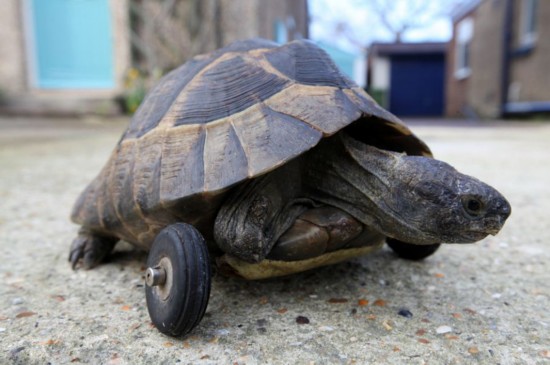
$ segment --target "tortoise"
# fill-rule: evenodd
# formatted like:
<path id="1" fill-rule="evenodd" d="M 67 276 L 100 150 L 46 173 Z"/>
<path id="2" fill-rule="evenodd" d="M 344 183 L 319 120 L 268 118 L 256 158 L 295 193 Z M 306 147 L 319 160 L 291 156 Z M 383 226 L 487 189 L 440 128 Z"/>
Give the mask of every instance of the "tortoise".
<path id="1" fill-rule="evenodd" d="M 433 254 L 441 243 L 471 243 L 498 232 L 511 212 L 511 206 L 498 191 L 477 179 L 461 174 L 448 164 L 434 159 L 429 148 L 396 117 L 381 107 L 361 88 L 341 73 L 327 54 L 312 42 L 300 40 L 283 45 L 259 39 L 237 42 L 209 54 L 197 56 L 163 77 L 142 102 L 103 169 L 81 194 L 73 207 L 72 220 L 82 226 L 71 246 L 69 259 L 73 267 L 92 268 L 101 262 L 121 239 L 149 252 L 146 275 L 146 301 L 151 320 L 161 332 L 175 336 L 187 334 L 199 323 L 205 311 L 210 293 L 211 265 L 249 280 L 290 274 L 364 255 L 381 247 L 386 242 L 401 257 L 418 260 Z"/>

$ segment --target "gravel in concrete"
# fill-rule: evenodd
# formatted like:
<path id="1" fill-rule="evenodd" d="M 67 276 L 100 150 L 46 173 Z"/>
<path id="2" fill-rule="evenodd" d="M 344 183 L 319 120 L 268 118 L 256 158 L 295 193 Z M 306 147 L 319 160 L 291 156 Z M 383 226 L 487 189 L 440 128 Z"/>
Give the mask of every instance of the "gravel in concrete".
<path id="1" fill-rule="evenodd" d="M 190 336 L 180 339 L 166 337 L 152 328 L 145 305 L 143 279 L 146 255 L 122 245 L 107 263 L 91 271 L 72 271 L 67 261 L 69 245 L 78 228 L 67 219 L 75 198 L 105 162 L 120 135 L 125 121 L 72 120 L 66 121 L 11 119 L 0 120 L 0 364 L 52 363 L 123 364 L 363 364 L 368 363 L 415 364 L 541 364 L 550 362 L 549 268 L 550 220 L 550 123 L 522 123 L 414 123 L 413 129 L 430 144 L 437 156 L 462 170 L 494 185 L 509 198 L 514 211 L 502 233 L 474 245 L 446 245 L 424 262 L 408 262 L 397 258 L 389 249 L 345 263 L 279 279 L 250 282 L 218 276 L 213 280 L 212 297 L 204 320 Z"/>

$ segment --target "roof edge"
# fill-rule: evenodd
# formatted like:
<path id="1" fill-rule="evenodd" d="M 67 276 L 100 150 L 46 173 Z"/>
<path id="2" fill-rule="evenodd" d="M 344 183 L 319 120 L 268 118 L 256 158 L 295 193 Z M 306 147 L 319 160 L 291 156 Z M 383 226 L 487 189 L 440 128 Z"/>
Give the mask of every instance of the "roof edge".
<path id="1" fill-rule="evenodd" d="M 387 56 L 403 54 L 421 54 L 442 53 L 446 53 L 448 42 L 412 42 L 394 43 L 376 42 L 371 45 L 370 49 L 371 53 L 381 56 Z"/>
<path id="2" fill-rule="evenodd" d="M 463 18 L 468 15 L 472 12 L 476 10 L 478 6 L 482 3 L 483 0 L 471 0 L 466 2 L 455 7 L 450 13 L 451 19 L 453 23 Z"/>

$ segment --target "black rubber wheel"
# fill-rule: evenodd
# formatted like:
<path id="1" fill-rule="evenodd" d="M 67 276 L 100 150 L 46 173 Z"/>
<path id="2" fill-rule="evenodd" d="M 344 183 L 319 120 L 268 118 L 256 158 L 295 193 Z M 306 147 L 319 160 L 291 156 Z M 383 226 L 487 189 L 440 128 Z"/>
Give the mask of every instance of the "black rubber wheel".
<path id="1" fill-rule="evenodd" d="M 167 227 L 160 232 L 155 239 L 150 251 L 147 262 L 148 268 L 147 275 L 146 296 L 147 308 L 152 322 L 160 332 L 173 336 L 181 336 L 185 335 L 198 325 L 204 314 L 208 304 L 211 284 L 211 273 L 210 262 L 206 244 L 202 236 L 193 226 L 181 222 Z M 161 284 L 150 285 L 149 278 L 150 269 L 161 269 L 165 274 Z"/>
<path id="2" fill-rule="evenodd" d="M 407 243 L 393 239 L 387 237 L 386 242 L 399 257 L 410 260 L 421 260 L 433 254 L 437 251 L 441 244 L 419 245 Z"/>

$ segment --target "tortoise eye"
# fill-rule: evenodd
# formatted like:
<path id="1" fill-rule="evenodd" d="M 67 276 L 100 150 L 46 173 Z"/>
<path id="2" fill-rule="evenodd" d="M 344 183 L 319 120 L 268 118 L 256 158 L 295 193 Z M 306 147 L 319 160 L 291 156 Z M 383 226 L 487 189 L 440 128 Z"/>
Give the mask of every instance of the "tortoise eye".
<path id="1" fill-rule="evenodd" d="M 466 196 L 462 198 L 462 200 L 463 206 L 466 212 L 469 216 L 477 218 L 478 217 L 482 216 L 484 213 L 484 205 L 482 201 L 478 198 L 473 196 Z"/>

